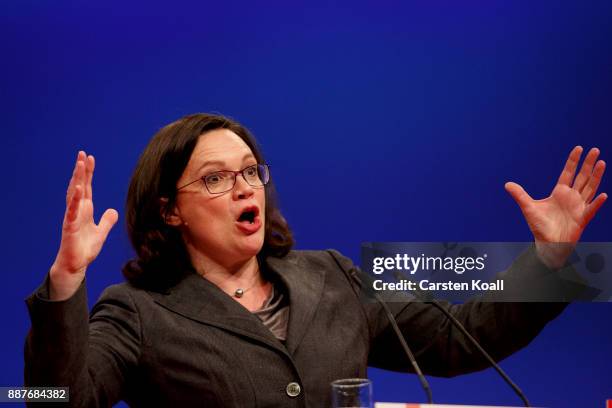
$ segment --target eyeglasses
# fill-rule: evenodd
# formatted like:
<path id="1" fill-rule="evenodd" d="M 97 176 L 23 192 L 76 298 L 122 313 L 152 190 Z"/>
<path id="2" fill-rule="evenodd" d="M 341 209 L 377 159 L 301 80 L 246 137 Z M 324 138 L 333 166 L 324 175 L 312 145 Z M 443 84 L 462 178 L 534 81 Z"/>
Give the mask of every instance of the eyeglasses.
<path id="1" fill-rule="evenodd" d="M 253 187 L 261 187 L 265 185 L 269 182 L 270 176 L 269 165 L 265 164 L 255 164 L 238 171 L 227 170 L 214 172 L 203 176 L 178 188 L 177 191 L 202 180 L 209 193 L 214 194 L 220 194 L 232 190 L 236 182 L 236 177 L 239 173 L 249 185 Z"/>

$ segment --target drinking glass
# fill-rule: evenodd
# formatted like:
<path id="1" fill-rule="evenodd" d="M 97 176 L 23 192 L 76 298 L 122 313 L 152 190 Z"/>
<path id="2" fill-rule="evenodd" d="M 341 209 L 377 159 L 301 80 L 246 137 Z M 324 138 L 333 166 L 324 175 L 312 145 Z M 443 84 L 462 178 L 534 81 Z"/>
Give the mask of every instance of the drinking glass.
<path id="1" fill-rule="evenodd" d="M 332 396 L 332 408 L 373 408 L 372 397 L 372 385 L 370 379 L 354 378 L 350 378 L 346 379 L 341 379 L 331 382 Z"/>

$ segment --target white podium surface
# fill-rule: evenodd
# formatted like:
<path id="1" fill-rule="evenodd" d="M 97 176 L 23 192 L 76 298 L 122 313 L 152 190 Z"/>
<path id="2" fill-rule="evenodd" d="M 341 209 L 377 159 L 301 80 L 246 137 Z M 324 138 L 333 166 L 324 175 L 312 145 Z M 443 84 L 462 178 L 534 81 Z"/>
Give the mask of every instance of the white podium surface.
<path id="1" fill-rule="evenodd" d="M 404 403 L 395 403 L 377 402 L 375 404 L 375 408 L 519 408 L 521 407 L 498 406 L 485 406 L 463 405 L 436 404 L 426 404 Z"/>

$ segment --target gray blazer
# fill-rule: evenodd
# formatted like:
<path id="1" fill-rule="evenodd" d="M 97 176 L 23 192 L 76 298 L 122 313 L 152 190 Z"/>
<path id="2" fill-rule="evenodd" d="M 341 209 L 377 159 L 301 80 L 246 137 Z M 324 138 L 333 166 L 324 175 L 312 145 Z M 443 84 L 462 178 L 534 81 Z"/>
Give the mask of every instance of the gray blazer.
<path id="1" fill-rule="evenodd" d="M 29 386 L 53 385 L 70 387 L 70 406 L 87 407 L 111 406 L 122 399 L 133 407 L 325 407 L 330 405 L 330 382 L 340 378 L 367 377 L 367 365 L 406 372 L 411 369 L 380 305 L 362 302 L 359 297 L 359 271 L 348 258 L 331 251 L 293 251 L 282 259 L 268 257 L 266 267 L 285 287 L 291 304 L 286 344 L 282 344 L 257 318 L 211 283 L 192 273 L 166 293 L 149 292 L 124 283 L 108 287 L 88 316 L 85 284 L 67 301 L 49 302 L 46 283 L 26 300 L 32 323 L 25 347 L 25 384 Z M 452 376 L 486 368 L 487 363 L 450 324 L 445 315 L 427 303 L 411 302 L 389 304 L 423 371 L 433 376 Z M 462 305 L 445 305 L 498 361 L 528 344 L 547 323 L 561 312 L 565 304 L 526 304 L 470 302 Z M 545 268 L 532 253 L 515 262 L 523 267 L 539 269 Z"/>

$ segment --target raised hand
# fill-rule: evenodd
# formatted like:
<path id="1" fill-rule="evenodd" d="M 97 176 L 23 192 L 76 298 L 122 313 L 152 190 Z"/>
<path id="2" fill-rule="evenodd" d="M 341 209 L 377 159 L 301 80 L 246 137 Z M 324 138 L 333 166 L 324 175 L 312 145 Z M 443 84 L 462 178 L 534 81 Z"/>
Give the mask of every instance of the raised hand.
<path id="1" fill-rule="evenodd" d="M 113 209 L 107 209 L 96 226 L 93 217 L 92 181 L 95 164 L 94 156 L 88 155 L 80 150 L 68 188 L 66 196 L 66 209 L 63 222 L 61 243 L 58 253 L 50 271 L 50 297 L 54 300 L 63 300 L 69 298 L 77 290 L 84 278 L 87 267 L 98 255 L 110 230 L 118 219 L 118 212 Z"/>
<path id="2" fill-rule="evenodd" d="M 583 149 L 577 145 L 571 152 L 556 185 L 549 197 L 541 200 L 535 200 L 518 184 L 511 182 L 506 183 L 505 188 L 518 204 L 534 236 L 537 248 L 542 256 L 542 248 L 558 243 L 576 245 L 586 227 L 606 200 L 608 195 L 604 193 L 595 196 L 605 170 L 606 165 L 603 160 L 597 160 L 600 152 L 598 148 L 592 148 L 587 155 L 578 175 L 574 178 Z"/>

